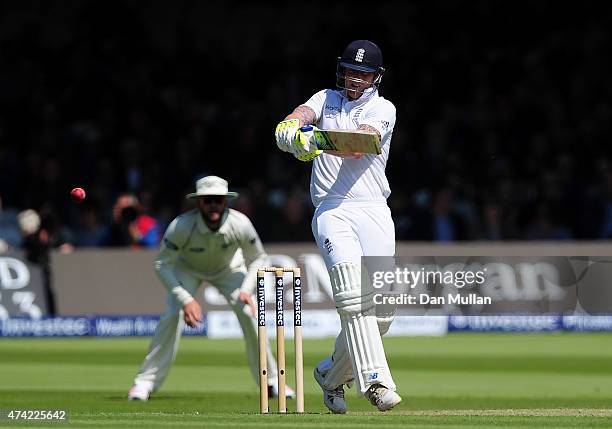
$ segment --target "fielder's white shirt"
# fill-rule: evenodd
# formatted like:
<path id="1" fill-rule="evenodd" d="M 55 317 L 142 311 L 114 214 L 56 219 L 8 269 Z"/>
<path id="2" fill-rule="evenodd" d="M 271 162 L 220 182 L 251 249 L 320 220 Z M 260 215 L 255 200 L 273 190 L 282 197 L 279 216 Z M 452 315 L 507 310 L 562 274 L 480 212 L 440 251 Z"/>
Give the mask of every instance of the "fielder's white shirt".
<path id="1" fill-rule="evenodd" d="M 392 103 L 379 95 L 377 90 L 368 89 L 358 100 L 351 101 L 344 95 L 344 91 L 325 89 L 314 94 L 304 105 L 310 107 L 317 115 L 315 125 L 321 129 L 332 129 L 355 130 L 362 124 L 373 126 L 381 135 L 381 155 L 366 154 L 360 159 L 346 159 L 324 153 L 313 160 L 310 189 L 312 202 L 317 207 L 325 201 L 341 202 L 350 200 L 357 201 L 385 201 L 391 192 L 385 173 L 385 169 L 389 154 L 391 138 L 396 119 L 396 109 Z"/>
<path id="2" fill-rule="evenodd" d="M 242 285 L 243 290 L 252 293 L 255 287 L 257 269 L 265 264 L 266 255 L 256 230 L 247 216 L 233 209 L 227 211 L 221 226 L 217 231 L 210 231 L 197 208 L 180 215 L 172 221 L 165 232 L 155 264 L 156 271 L 163 284 L 184 304 L 192 298 L 182 286 L 174 273 L 178 269 L 202 280 L 211 280 L 229 270 L 237 270 L 248 266 L 248 273 Z"/>

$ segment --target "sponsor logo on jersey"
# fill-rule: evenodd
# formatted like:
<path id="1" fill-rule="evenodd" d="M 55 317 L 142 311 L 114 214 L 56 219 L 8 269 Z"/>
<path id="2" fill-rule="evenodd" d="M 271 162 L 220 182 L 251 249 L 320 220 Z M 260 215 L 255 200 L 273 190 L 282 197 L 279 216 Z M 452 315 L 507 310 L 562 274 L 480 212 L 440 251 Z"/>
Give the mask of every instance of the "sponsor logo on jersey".
<path id="1" fill-rule="evenodd" d="M 205 248 L 203 247 L 192 247 L 188 249 L 191 252 L 200 253 L 205 251 Z"/>
<path id="2" fill-rule="evenodd" d="M 328 104 L 325 105 L 325 110 L 328 110 L 333 111 L 339 113 L 341 111 L 341 107 L 339 106 L 332 105 Z"/>
<path id="3" fill-rule="evenodd" d="M 326 104 L 324 110 L 324 116 L 327 118 L 332 119 L 339 115 L 341 111 L 341 107 L 339 106 L 334 105 Z"/>
<path id="4" fill-rule="evenodd" d="M 358 126 L 359 124 L 359 119 L 363 110 L 364 109 L 360 107 L 360 108 L 355 109 L 355 111 L 352 116 L 352 120 L 355 125 Z"/>
<path id="5" fill-rule="evenodd" d="M 326 238 L 324 242 L 324 245 L 328 253 L 329 254 L 334 250 L 332 242 L 328 239 L 330 238 Z"/>

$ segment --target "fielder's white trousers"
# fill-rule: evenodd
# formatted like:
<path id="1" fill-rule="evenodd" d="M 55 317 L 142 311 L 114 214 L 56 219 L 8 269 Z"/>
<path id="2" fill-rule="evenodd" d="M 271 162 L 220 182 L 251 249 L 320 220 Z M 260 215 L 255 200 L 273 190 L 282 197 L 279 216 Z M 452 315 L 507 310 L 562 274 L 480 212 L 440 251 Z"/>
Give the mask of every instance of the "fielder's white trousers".
<path id="1" fill-rule="evenodd" d="M 165 379 L 176 356 L 184 322 L 182 306 L 171 293 L 167 293 L 166 308 L 160 320 L 146 356 L 133 383 L 150 391 L 157 391 Z M 252 375 L 258 385 L 259 375 L 257 327 L 256 319 L 251 313 L 249 306 L 238 300 L 238 293 L 246 274 L 246 268 L 240 270 L 228 271 L 221 275 L 207 281 L 217 288 L 226 299 L 237 317 L 244 336 L 248 361 Z M 191 295 L 195 297 L 202 280 L 175 268 L 174 274 L 181 282 L 183 286 Z M 276 361 L 268 344 L 268 381 L 270 385 L 276 384 L 277 370 Z"/>
<path id="2" fill-rule="evenodd" d="M 395 256 L 395 233 L 393 221 L 385 200 L 381 202 L 357 202 L 323 203 L 316 209 L 312 222 L 312 228 L 315 239 L 328 269 L 342 263 L 350 263 L 360 266 L 362 256 Z M 322 362 L 319 369 L 329 374 L 325 378 L 325 386 L 332 389 L 356 379 L 360 393 L 365 393 L 371 384 L 379 383 L 390 389 L 395 390 L 395 385 L 392 379 L 383 350 L 373 350 L 371 354 L 380 356 L 378 364 L 382 363 L 381 378 L 372 381 L 360 375 L 358 369 L 362 363 L 355 361 L 359 359 L 358 350 L 348 350 L 348 335 L 344 326 L 337 338 L 333 355 Z M 363 334 L 380 338 L 380 332 L 386 332 L 393 317 L 384 321 L 378 320 L 380 331 L 363 333 Z M 379 345 L 382 349 L 382 342 L 376 341 Z M 365 344 L 374 342 L 365 340 Z M 354 343 L 351 347 L 356 347 Z"/>

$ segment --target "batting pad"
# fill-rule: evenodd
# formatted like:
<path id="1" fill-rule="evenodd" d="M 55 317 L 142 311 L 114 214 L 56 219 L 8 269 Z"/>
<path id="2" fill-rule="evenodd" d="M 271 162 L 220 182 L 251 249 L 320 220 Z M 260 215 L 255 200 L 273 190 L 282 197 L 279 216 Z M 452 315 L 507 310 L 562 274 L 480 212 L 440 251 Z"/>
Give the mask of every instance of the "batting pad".
<path id="1" fill-rule="evenodd" d="M 388 367 L 381 337 L 375 315 L 374 316 L 373 289 L 365 284 L 362 291 L 360 267 L 350 263 L 340 263 L 333 266 L 330 270 L 330 275 L 335 304 L 341 318 L 342 329 L 353 371 L 356 377 L 361 395 L 373 384 L 381 384 L 390 389 L 395 390 L 395 386 Z M 342 375 L 332 373 L 332 379 Z"/>
<path id="2" fill-rule="evenodd" d="M 336 339 L 334 351 L 332 356 L 325 359 L 317 366 L 320 372 L 325 373 L 324 382 L 325 387 L 333 390 L 339 386 L 345 384 L 351 384 L 355 379 L 353 372 L 353 368 L 346 344 L 346 336 L 343 329 Z M 382 337 L 387 333 L 394 318 L 394 314 L 386 317 L 376 317 L 379 331 Z"/>
<path id="3" fill-rule="evenodd" d="M 354 264 L 342 262 L 335 265 L 330 269 L 330 278 L 336 307 L 340 315 L 361 314 L 374 314 L 373 288 L 367 283 L 362 286 L 360 267 Z"/>

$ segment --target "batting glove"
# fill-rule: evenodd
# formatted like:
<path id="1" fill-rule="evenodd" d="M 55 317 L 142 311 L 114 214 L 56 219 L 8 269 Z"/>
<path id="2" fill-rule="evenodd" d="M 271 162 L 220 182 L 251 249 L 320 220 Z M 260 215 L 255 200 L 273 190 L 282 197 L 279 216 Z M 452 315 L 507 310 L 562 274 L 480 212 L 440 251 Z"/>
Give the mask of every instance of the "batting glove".
<path id="1" fill-rule="evenodd" d="M 293 143 L 291 151 L 296 158 L 305 162 L 311 161 L 322 153 L 322 150 L 318 149 L 313 131 L 314 127 L 310 126 L 306 126 L 299 129 L 296 134 L 296 137 Z"/>
<path id="2" fill-rule="evenodd" d="M 289 120 L 285 120 L 279 123 L 276 128 L 275 133 L 276 143 L 279 149 L 285 152 L 292 152 L 292 146 L 294 141 L 296 137 L 296 134 L 300 127 L 300 123 L 298 119 L 291 119 Z"/>

